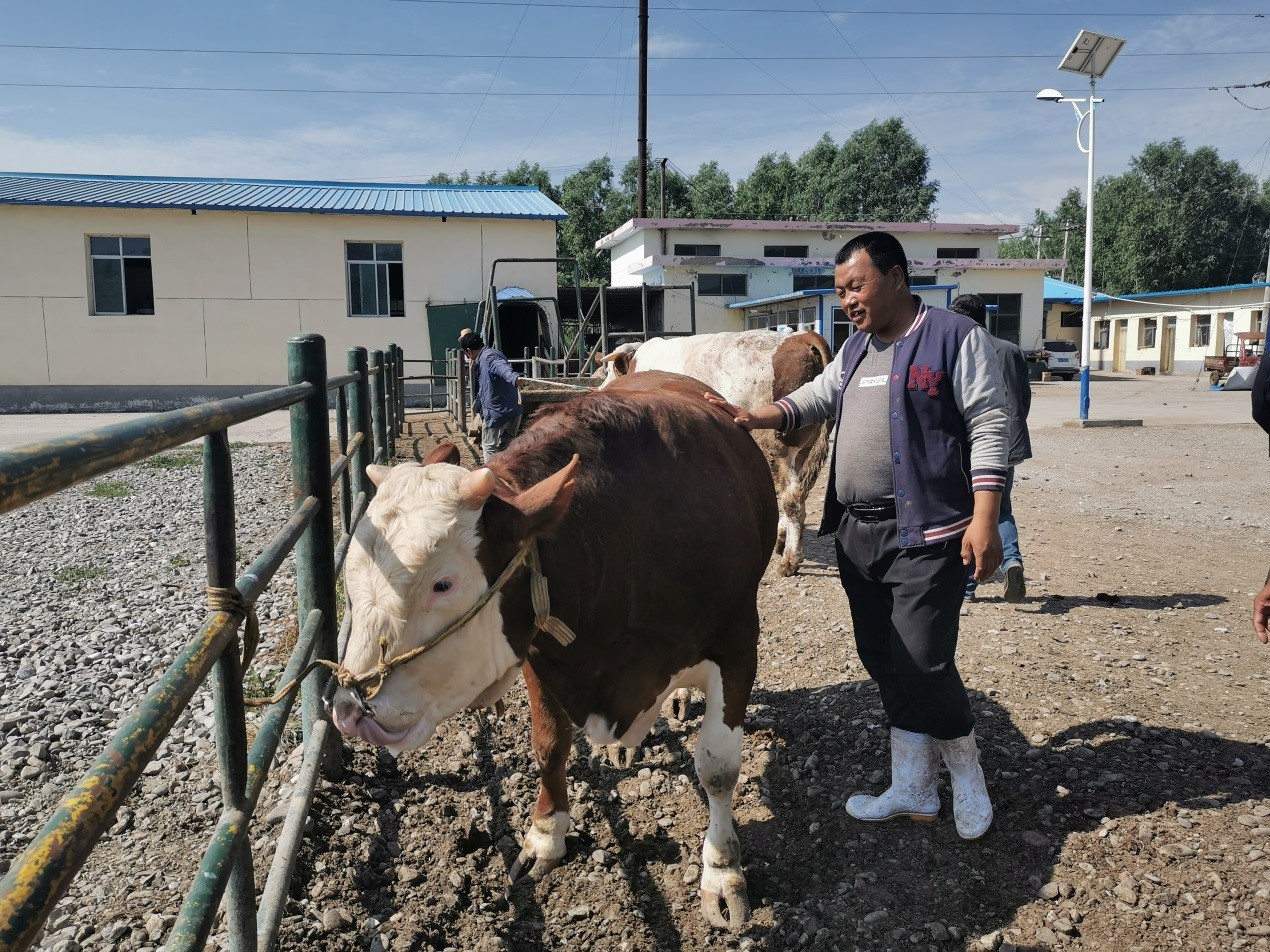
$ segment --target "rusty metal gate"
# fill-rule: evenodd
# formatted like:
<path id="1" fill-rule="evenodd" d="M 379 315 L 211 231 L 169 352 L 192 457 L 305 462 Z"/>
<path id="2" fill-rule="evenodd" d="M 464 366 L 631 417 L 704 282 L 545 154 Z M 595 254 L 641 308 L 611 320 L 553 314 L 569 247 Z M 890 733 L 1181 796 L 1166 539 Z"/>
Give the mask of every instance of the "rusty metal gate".
<path id="1" fill-rule="evenodd" d="M 244 711 L 239 628 L 289 553 L 295 551 L 299 637 L 279 684 L 298 676 L 312 656 L 335 661 L 347 636 L 351 612 L 337 633 L 336 583 L 354 532 L 375 491 L 364 470 L 370 462 L 388 463 L 404 419 L 401 350 L 394 343 L 385 350 L 350 349 L 346 374 L 328 376 L 325 341 L 320 335 L 301 335 L 288 341 L 288 386 L 246 396 L 213 402 L 0 453 L 0 515 L 101 474 L 203 437 L 203 486 L 208 588 L 217 597 L 200 629 L 133 712 L 125 717 L 90 769 L 62 799 L 48 821 L 0 882 L 0 952 L 28 949 L 199 687 L 211 678 L 223 810 L 165 948 L 172 951 L 201 949 L 207 941 L 224 898 L 229 947 L 236 952 L 266 952 L 275 941 L 319 771 L 338 769 L 338 741 L 320 707 L 327 671 L 318 667 L 301 684 L 304 758 L 258 908 L 249 833 L 251 821 L 296 695 L 268 708 L 249 747 Z M 243 575 L 235 580 L 235 504 L 228 427 L 288 407 L 291 415 L 293 513 Z M 335 391 L 337 457 L 332 461 L 328 402 Z M 340 485 L 339 535 L 336 539 L 333 486 Z"/>

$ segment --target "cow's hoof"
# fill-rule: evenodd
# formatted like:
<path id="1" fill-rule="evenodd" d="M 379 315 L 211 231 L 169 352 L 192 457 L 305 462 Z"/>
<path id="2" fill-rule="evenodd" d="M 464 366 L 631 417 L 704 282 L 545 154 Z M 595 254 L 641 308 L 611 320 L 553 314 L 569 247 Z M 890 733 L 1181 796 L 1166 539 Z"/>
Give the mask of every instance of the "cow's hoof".
<path id="1" fill-rule="evenodd" d="M 670 700 L 670 713 L 673 720 L 681 722 L 688 720 L 691 703 L 691 693 L 689 689 L 677 689 L 672 694 Z"/>
<path id="2" fill-rule="evenodd" d="M 795 557 L 785 556 L 780 559 L 777 568 L 777 574 L 783 577 L 791 577 L 797 574 L 801 560 Z"/>
<path id="3" fill-rule="evenodd" d="M 628 748 L 618 744 L 610 744 L 604 748 L 607 760 L 611 766 L 620 769 L 629 769 L 638 761 L 639 748 Z"/>
<path id="4" fill-rule="evenodd" d="M 533 882 L 539 882 L 553 870 L 560 863 L 562 858 L 557 858 L 538 856 L 528 849 L 522 849 L 509 871 L 509 881 L 514 885 L 523 880 L 527 879 Z"/>
<path id="5" fill-rule="evenodd" d="M 735 932 L 743 931 L 750 918 L 750 905 L 748 899 L 745 880 L 739 873 L 726 877 L 719 892 L 702 889 L 700 894 L 702 901 L 702 910 L 705 918 L 714 927 Z"/>

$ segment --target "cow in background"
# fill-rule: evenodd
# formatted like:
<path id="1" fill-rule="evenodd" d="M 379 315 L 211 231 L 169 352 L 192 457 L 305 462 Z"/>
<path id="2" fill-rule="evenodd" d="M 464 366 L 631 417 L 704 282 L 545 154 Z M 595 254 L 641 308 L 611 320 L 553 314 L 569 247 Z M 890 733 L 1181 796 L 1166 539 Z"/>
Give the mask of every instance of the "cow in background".
<path id="1" fill-rule="evenodd" d="M 607 365 L 607 376 L 602 389 L 623 376 L 637 372 L 658 370 L 681 374 L 698 379 L 720 393 L 729 402 L 742 409 L 755 410 L 785 396 L 817 377 L 832 360 L 832 351 L 823 336 L 811 331 L 784 333 L 766 329 L 671 338 L 653 338 L 644 343 L 624 344 L 599 360 Z M 752 434 L 765 453 L 777 491 L 780 513 L 776 551 L 780 553 L 777 571 L 784 576 L 796 575 L 802 556 L 802 536 L 806 513 L 806 502 L 827 456 L 829 421 L 781 435 L 763 429 Z"/>
<path id="2" fill-rule="evenodd" d="M 695 749 L 695 768 L 709 800 L 709 825 L 702 848 L 701 895 L 705 917 L 716 926 L 740 930 L 750 913 L 732 813 L 732 795 L 741 766 L 743 721 L 757 667 L 758 589 L 776 539 L 777 505 L 761 452 L 727 415 L 703 399 L 699 381 L 651 372 L 538 411 L 527 429 L 485 467 L 470 472 L 456 465 L 452 446 L 439 447 L 421 466 L 367 467 L 379 489 L 350 545 L 346 577 L 352 626 L 339 687 L 330 704 L 339 731 L 398 753 L 425 745 L 440 722 L 466 707 L 494 705 L 523 672 L 531 707 L 532 750 L 542 773 L 537 803 L 511 874 L 541 878 L 563 859 L 570 820 L 566 770 L 573 734 L 580 726 L 595 744 L 638 746 L 670 693 L 684 684 L 704 691 L 708 702 Z M 536 552 L 487 603 L 480 600 L 530 544 Z M 550 607 L 539 606 L 544 578 Z"/>

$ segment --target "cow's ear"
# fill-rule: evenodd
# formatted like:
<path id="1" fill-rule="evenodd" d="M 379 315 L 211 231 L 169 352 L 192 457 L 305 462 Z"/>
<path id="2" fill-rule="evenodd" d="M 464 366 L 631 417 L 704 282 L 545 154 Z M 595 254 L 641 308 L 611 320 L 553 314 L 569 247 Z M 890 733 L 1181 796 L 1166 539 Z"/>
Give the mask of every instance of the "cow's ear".
<path id="1" fill-rule="evenodd" d="M 633 354 L 626 352 L 620 352 L 612 355 L 612 362 L 613 372 L 615 376 L 624 376 L 630 373 L 633 362 Z"/>
<path id="2" fill-rule="evenodd" d="M 373 484 L 377 487 L 381 485 L 385 479 L 392 471 L 390 467 L 374 464 L 369 464 L 366 468 L 366 474 Z"/>
<path id="3" fill-rule="evenodd" d="M 454 444 L 447 442 L 442 442 L 426 455 L 422 462 L 423 466 L 439 463 L 457 465 L 460 460 L 459 450 Z"/>
<path id="4" fill-rule="evenodd" d="M 564 516 L 570 504 L 575 486 L 574 476 L 579 465 L 579 456 L 575 454 L 562 469 L 511 498 L 498 500 L 502 505 L 486 507 L 485 514 L 487 523 L 497 523 L 493 527 L 498 535 L 521 541 L 546 533 L 556 526 Z"/>
<path id="5" fill-rule="evenodd" d="M 496 477 L 488 468 L 482 467 L 468 474 L 463 480 L 460 486 L 460 498 L 464 506 L 470 509 L 480 509 L 489 499 L 494 492 L 497 484 Z"/>

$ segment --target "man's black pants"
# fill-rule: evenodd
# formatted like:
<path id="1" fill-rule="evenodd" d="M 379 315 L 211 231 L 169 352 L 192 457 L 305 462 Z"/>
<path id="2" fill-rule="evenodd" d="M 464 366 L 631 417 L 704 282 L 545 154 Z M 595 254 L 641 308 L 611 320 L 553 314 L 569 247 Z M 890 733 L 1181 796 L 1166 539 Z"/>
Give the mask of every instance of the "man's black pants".
<path id="1" fill-rule="evenodd" d="M 838 532 L 835 544 L 841 581 L 849 601 L 859 657 L 878 686 L 891 726 L 947 740 L 968 735 L 975 725 L 968 697 L 954 660 L 966 574 L 960 555 L 960 537 L 944 543 L 913 549 L 900 549 L 895 518 L 869 523 L 849 514 Z"/>

